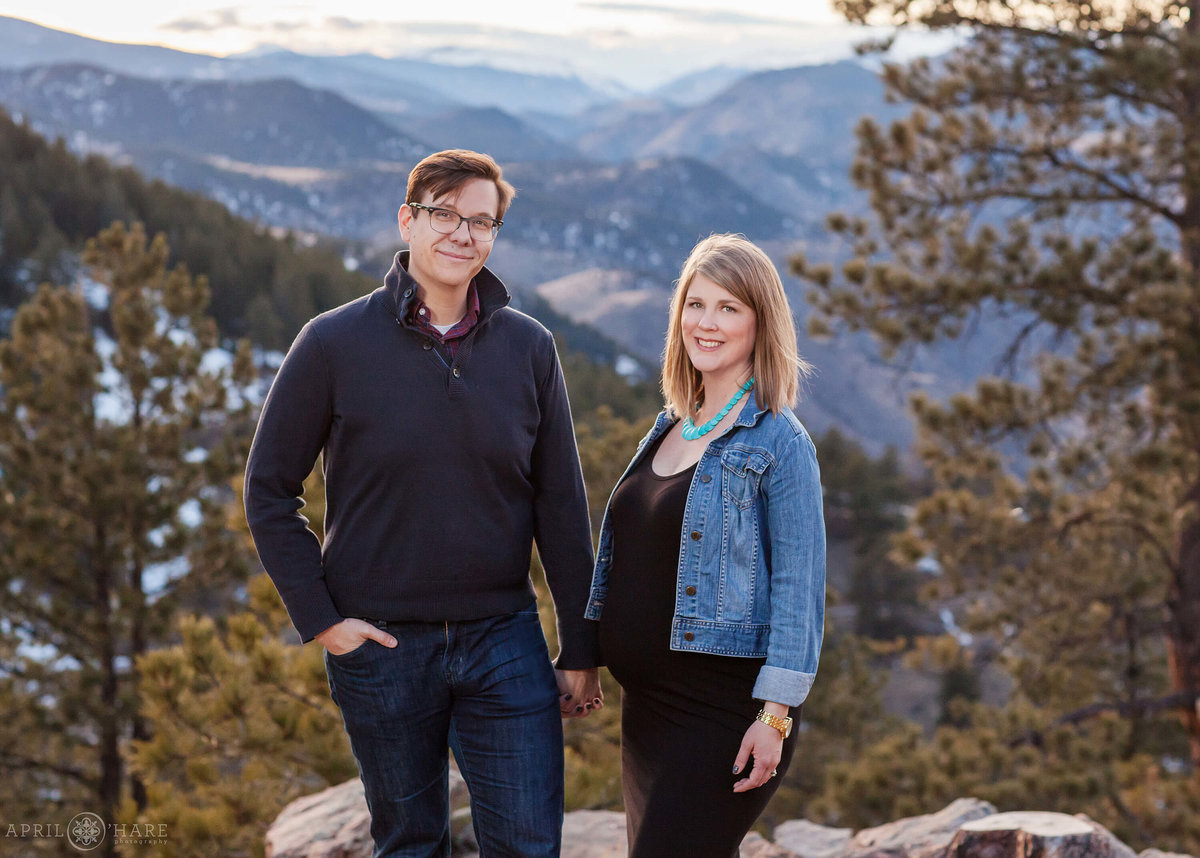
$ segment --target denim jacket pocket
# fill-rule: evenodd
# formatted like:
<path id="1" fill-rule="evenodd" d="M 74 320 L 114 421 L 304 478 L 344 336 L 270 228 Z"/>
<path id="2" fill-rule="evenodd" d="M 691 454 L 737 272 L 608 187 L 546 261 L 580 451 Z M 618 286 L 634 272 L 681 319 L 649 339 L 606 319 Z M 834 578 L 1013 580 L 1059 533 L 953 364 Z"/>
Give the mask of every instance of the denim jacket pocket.
<path id="1" fill-rule="evenodd" d="M 728 447 L 721 455 L 722 475 L 722 493 L 725 499 L 740 509 L 745 509 L 753 505 L 757 497 L 762 476 L 771 463 L 771 459 L 765 451 L 739 446 Z"/>

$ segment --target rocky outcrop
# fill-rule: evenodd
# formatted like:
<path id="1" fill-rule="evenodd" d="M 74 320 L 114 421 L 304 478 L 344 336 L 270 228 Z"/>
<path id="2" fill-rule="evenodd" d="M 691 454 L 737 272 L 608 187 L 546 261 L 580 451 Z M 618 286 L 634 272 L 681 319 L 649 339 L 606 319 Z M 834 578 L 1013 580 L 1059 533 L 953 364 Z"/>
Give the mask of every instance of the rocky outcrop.
<path id="1" fill-rule="evenodd" d="M 564 849 L 562 858 L 625 858 L 627 850 L 625 814 L 619 812 L 590 810 L 569 812 L 564 819 L 563 834 Z"/>
<path id="2" fill-rule="evenodd" d="M 265 845 L 265 858 L 369 858 L 373 849 L 369 829 L 370 819 L 361 780 L 356 778 L 342 784 L 296 800 L 283 810 L 268 830 Z M 458 848 L 455 852 L 465 858 L 473 846 L 473 837 L 469 831 L 469 813 L 464 822 L 461 811 L 470 802 L 465 783 L 453 766 L 449 772 L 452 814 L 452 838 Z"/>
<path id="3" fill-rule="evenodd" d="M 842 858 L 854 834 L 853 829 L 827 827 L 805 820 L 792 820 L 777 826 L 774 831 L 775 843 L 799 858 Z"/>
<path id="4" fill-rule="evenodd" d="M 741 844 L 740 858 L 1028 858 L 1195 858 L 1150 848 L 1139 855 L 1097 823 L 1083 815 L 1037 812 L 997 813 L 993 806 L 976 798 L 959 799 L 935 813 L 900 820 L 856 832 L 846 828 L 831 828 L 803 820 L 786 821 L 775 829 L 772 841 L 752 831 Z M 266 858 L 370 858 L 369 816 L 358 779 L 298 800 L 285 808 L 267 833 Z M 618 812 L 585 810 L 568 813 L 564 822 L 562 858 L 624 858 L 627 854 L 625 816 Z M 460 775 L 451 770 L 452 836 L 455 858 L 479 858 L 469 820 L 468 795 Z"/>
<path id="5" fill-rule="evenodd" d="M 986 802 L 971 798 L 961 798 L 936 813 L 896 821 L 880 826 L 859 831 L 837 858 L 942 858 L 959 828 L 965 823 L 996 813 L 995 807 Z"/>
<path id="6" fill-rule="evenodd" d="M 356 779 L 295 801 L 286 807 L 268 830 L 265 847 L 266 858 L 355 858 L 371 855 L 371 840 L 369 830 L 369 817 L 361 781 Z"/>
<path id="7" fill-rule="evenodd" d="M 1074 816 L 1058 813 L 1036 812 L 1011 812 L 997 814 L 965 823 L 955 834 L 946 858 L 961 856 L 1020 856 L 1035 855 L 1041 858 L 1138 858 L 1137 854 L 1101 826 L 1082 815 Z"/>
<path id="8" fill-rule="evenodd" d="M 773 843 L 756 832 L 750 832 L 740 845 L 739 858 L 795 858 L 795 853 L 781 846 L 777 843 Z"/>

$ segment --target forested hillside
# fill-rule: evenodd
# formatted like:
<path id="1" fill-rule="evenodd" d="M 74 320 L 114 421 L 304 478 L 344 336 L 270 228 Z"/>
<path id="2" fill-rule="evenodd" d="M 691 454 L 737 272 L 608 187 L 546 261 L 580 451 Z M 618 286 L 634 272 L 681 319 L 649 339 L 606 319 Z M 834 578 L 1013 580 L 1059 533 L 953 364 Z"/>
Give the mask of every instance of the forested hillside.
<path id="1" fill-rule="evenodd" d="M 331 245 L 307 246 L 292 235 L 278 235 L 233 216 L 222 204 L 144 178 L 128 167 L 117 167 L 96 156 L 79 159 L 60 140 L 51 144 L 0 110 L 0 264 L 0 304 L 9 314 L 41 282 L 70 282 L 78 268 L 78 254 L 85 240 L 116 220 L 145 222 L 149 231 L 165 233 L 172 250 L 172 262 L 183 262 L 193 274 L 207 276 L 212 292 L 211 312 L 225 336 L 247 336 L 265 348 L 285 348 L 297 329 L 313 315 L 375 288 L 375 278 L 346 270 L 341 254 Z"/>

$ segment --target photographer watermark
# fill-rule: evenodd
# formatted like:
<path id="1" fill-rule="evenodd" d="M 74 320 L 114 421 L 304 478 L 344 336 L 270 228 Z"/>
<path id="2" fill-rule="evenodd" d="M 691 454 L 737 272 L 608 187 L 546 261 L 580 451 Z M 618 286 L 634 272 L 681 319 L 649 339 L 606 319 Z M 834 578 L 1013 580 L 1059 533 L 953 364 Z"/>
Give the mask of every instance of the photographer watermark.
<path id="1" fill-rule="evenodd" d="M 168 841 L 168 825 L 164 823 L 118 823 L 106 822 L 100 815 L 90 812 L 81 812 L 72 817 L 68 822 L 2 823 L 4 839 L 38 840 L 51 839 L 64 839 L 71 847 L 80 852 L 90 852 L 98 848 L 107 840 L 118 846 L 139 846 L 162 845 Z"/>

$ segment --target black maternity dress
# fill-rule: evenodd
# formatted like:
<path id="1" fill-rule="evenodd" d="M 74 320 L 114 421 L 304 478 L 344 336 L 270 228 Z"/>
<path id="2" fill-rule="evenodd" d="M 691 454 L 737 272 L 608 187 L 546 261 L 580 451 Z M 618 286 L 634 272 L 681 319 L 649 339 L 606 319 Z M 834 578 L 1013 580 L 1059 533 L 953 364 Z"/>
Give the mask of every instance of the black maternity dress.
<path id="1" fill-rule="evenodd" d="M 762 703 L 750 696 L 764 659 L 671 651 L 669 644 L 675 601 L 679 545 L 685 506 L 695 466 L 665 478 L 653 472 L 652 463 L 660 439 L 617 489 L 611 501 L 613 556 L 599 636 L 605 662 L 622 688 L 622 736 L 623 789 L 631 858 L 736 858 L 740 842 L 776 790 L 792 757 L 797 734 L 785 741 L 777 776 L 758 789 L 734 794 L 733 783 L 749 774 L 752 759 L 737 776 L 731 772 L 742 740 Z"/>

